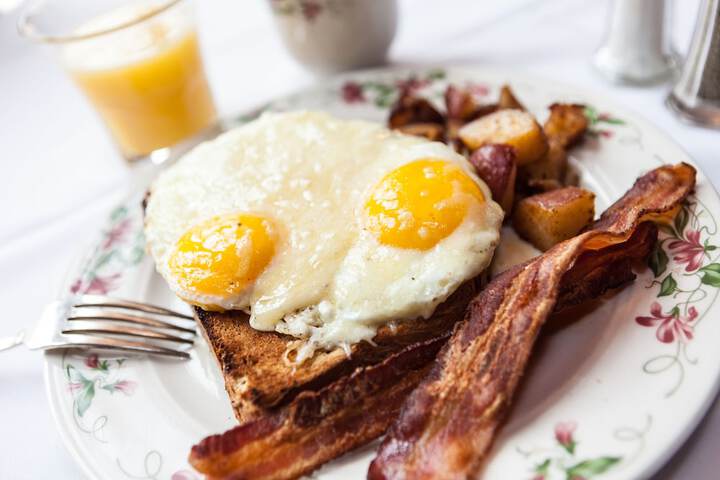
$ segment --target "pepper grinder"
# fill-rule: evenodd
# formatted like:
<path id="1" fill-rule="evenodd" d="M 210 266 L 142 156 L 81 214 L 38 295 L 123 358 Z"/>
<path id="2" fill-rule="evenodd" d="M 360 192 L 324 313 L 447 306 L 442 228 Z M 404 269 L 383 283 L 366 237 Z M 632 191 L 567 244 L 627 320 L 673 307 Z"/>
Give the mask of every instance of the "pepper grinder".
<path id="1" fill-rule="evenodd" d="M 667 0 L 613 0 L 610 6 L 605 39 L 602 45 L 597 51 L 594 58 L 594 65 L 602 74 L 615 83 L 620 83 L 641 85 L 654 83 L 670 77 L 675 70 L 676 59 L 671 49 L 668 33 L 669 15 Z"/>
<path id="2" fill-rule="evenodd" d="M 698 17 L 695 30 L 685 65 L 679 80 L 672 90 L 667 99 L 667 105 L 682 119 L 694 124 L 714 128 L 720 128 L 720 0 L 703 0 L 699 10 Z"/>

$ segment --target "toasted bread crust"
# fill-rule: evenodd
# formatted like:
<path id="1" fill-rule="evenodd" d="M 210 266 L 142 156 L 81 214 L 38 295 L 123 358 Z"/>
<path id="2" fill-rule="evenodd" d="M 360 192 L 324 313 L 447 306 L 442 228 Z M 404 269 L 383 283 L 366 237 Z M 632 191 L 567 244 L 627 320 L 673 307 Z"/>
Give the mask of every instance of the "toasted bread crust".
<path id="1" fill-rule="evenodd" d="M 259 331 L 249 325 L 247 314 L 238 311 L 212 312 L 195 307 L 195 315 L 222 371 L 227 392 L 237 419 L 244 422 L 264 414 L 288 403 L 302 391 L 317 391 L 341 377 L 349 375 L 358 367 L 377 364 L 390 355 L 413 343 L 433 338 L 450 331 L 456 321 L 462 318 L 465 307 L 476 291 L 479 280 L 467 281 L 446 301 L 440 305 L 429 319 L 400 322 L 393 328 L 387 325 L 381 327 L 373 341 L 374 345 L 364 342 L 353 345 L 350 358 L 339 348 L 329 352 L 318 352 L 300 365 L 291 365 L 283 359 L 288 346 L 296 338 L 274 332 Z"/>

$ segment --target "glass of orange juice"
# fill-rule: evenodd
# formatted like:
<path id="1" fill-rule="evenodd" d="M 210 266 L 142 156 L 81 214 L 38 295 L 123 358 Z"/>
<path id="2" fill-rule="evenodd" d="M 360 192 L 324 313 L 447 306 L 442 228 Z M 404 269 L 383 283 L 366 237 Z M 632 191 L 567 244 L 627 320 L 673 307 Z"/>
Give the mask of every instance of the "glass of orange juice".
<path id="1" fill-rule="evenodd" d="M 32 6 L 21 16 L 18 26 L 20 33 L 27 37 L 56 46 L 62 64 L 99 113 L 125 158 L 132 161 L 162 152 L 182 141 L 201 136 L 215 129 L 217 124 L 216 110 L 204 70 L 190 0 L 139 1 L 105 0 L 58 0 L 38 3 Z"/>

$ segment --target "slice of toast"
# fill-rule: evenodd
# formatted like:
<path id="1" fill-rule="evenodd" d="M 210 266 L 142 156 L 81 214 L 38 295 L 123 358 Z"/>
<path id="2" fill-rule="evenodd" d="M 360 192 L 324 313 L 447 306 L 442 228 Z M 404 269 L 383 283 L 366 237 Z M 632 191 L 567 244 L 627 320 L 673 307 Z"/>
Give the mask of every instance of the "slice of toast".
<path id="1" fill-rule="evenodd" d="M 430 318 L 399 322 L 395 326 L 385 325 L 379 329 L 373 343 L 363 342 L 353 345 L 349 358 L 341 348 L 328 352 L 319 351 L 311 358 L 298 365 L 291 364 L 285 358 L 287 348 L 296 338 L 274 332 L 259 331 L 250 327 L 247 315 L 240 311 L 211 312 L 196 308 L 195 313 L 204 335 L 214 354 L 223 374 L 226 389 L 238 420 L 244 422 L 288 403 L 302 391 L 318 390 L 340 378 L 349 375 L 358 367 L 377 364 L 393 353 L 412 343 L 437 337 L 450 332 L 456 322 L 463 317 L 466 306 L 478 289 L 479 279 L 474 279 L 465 283 L 439 307 Z"/>

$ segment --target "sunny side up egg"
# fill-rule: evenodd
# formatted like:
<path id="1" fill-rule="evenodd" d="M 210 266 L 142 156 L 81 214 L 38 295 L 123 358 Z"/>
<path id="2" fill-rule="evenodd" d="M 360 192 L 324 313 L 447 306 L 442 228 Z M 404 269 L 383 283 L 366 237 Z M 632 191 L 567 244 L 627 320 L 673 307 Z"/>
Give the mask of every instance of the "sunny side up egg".
<path id="1" fill-rule="evenodd" d="M 382 323 L 430 317 L 436 307 L 464 282 L 480 273 L 490 264 L 504 214 L 465 158 L 445 145 L 393 132 L 372 122 L 340 120 L 318 112 L 271 113 L 199 146 L 163 172 L 153 185 L 146 211 L 145 235 L 158 270 L 175 293 L 189 303 L 208 309 L 243 310 L 249 312 L 251 325 L 258 330 L 283 332 L 307 340 L 305 354 L 316 348 L 328 349 L 371 339 Z"/>

